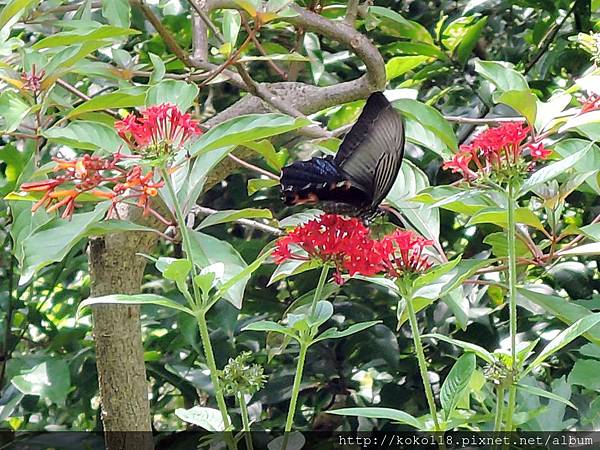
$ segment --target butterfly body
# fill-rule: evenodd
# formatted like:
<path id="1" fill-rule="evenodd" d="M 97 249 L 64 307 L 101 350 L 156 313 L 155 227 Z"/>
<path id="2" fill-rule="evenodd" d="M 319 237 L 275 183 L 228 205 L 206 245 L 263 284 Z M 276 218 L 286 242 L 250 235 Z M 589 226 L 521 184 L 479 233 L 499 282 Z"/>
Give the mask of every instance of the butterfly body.
<path id="1" fill-rule="evenodd" d="M 326 212 L 369 218 L 377 214 L 379 205 L 391 188 L 398 174 L 402 160 L 404 145 L 404 128 L 402 119 L 381 92 L 374 92 L 369 98 L 359 118 L 345 137 L 336 156 L 316 157 L 306 161 L 297 161 L 284 168 L 281 175 L 282 196 L 286 204 L 291 205 L 320 203 Z"/>

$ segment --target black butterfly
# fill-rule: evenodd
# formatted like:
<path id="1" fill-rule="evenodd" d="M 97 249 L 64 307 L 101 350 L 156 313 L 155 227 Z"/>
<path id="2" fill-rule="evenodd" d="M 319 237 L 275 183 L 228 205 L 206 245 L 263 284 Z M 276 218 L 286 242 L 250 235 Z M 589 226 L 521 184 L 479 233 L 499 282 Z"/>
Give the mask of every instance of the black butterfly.
<path id="1" fill-rule="evenodd" d="M 345 137 L 335 157 L 329 155 L 323 158 L 315 157 L 306 161 L 297 161 L 283 169 L 280 177 L 282 196 L 286 204 L 290 205 L 322 203 L 323 209 L 328 212 L 370 218 L 377 214 L 379 205 L 392 188 L 397 176 L 402 162 L 405 140 L 403 120 L 381 92 L 374 92 L 369 97 L 357 121 Z"/>

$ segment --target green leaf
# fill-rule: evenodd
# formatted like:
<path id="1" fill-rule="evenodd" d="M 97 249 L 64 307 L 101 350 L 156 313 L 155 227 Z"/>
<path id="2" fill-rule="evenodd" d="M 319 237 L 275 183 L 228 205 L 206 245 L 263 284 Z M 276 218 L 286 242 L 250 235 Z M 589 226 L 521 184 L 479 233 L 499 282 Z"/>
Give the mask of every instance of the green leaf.
<path id="1" fill-rule="evenodd" d="M 321 263 L 316 260 L 311 260 L 307 261 L 290 259 L 277 266 L 268 283 L 270 285 L 289 276 L 294 275 L 310 270 L 321 267 Z"/>
<path id="2" fill-rule="evenodd" d="M 238 273 L 232 277 L 227 281 L 221 285 L 218 292 L 217 297 L 223 297 L 227 291 L 238 283 L 243 281 L 258 269 L 264 262 L 270 255 L 272 251 L 267 251 L 258 257 L 250 264 L 243 270 Z"/>
<path id="3" fill-rule="evenodd" d="M 434 186 L 424 189 L 422 192 L 412 199 L 413 201 L 423 203 L 432 207 L 445 209 L 469 216 L 473 215 L 485 208 L 491 206 L 490 201 L 483 191 L 473 188 L 466 190 L 451 186 Z"/>
<path id="4" fill-rule="evenodd" d="M 39 3 L 39 0 L 12 0 L 7 2 L 0 13 L 0 29 L 3 29 L 9 22 L 13 23 L 17 21 L 24 12 L 29 8 Z"/>
<path id="5" fill-rule="evenodd" d="M 213 150 L 232 145 L 242 145 L 246 142 L 254 141 L 262 139 L 301 128 L 310 124 L 310 120 L 299 118 L 297 119 L 286 115 L 275 113 L 268 114 L 253 114 L 241 116 L 223 122 L 208 131 L 190 145 L 190 155 L 197 156 Z"/>
<path id="6" fill-rule="evenodd" d="M 31 108 L 19 95 L 11 91 L 5 91 L 0 94 L 0 119 L 0 131 L 5 132 L 11 132 L 17 129 L 25 117 L 30 112 Z"/>
<path id="7" fill-rule="evenodd" d="M 600 122 L 600 110 L 590 111 L 583 114 L 576 115 L 570 119 L 560 128 L 559 132 L 562 133 L 572 129 L 592 124 L 596 124 L 597 127 Z"/>
<path id="8" fill-rule="evenodd" d="M 588 359 L 581 359 L 576 361 L 568 377 L 569 384 L 582 386 L 588 389 L 598 392 L 600 391 L 600 379 L 597 374 L 600 373 L 600 361 Z"/>
<path id="9" fill-rule="evenodd" d="M 278 172 L 280 172 L 288 157 L 288 152 L 284 150 L 277 152 L 271 142 L 267 140 L 264 140 L 256 142 L 254 141 L 245 143 L 244 146 L 250 148 L 262 156 L 271 168 L 272 168 Z"/>
<path id="10" fill-rule="evenodd" d="M 491 82 L 501 91 L 529 91 L 529 87 L 525 78 L 519 73 L 510 67 L 508 67 L 508 63 L 502 63 L 494 61 L 485 61 L 477 59 L 475 62 L 475 70 L 485 78 Z"/>
<path id="11" fill-rule="evenodd" d="M 271 210 L 266 209 L 246 208 L 241 210 L 223 210 L 208 216 L 196 227 L 199 230 L 213 225 L 236 221 L 240 219 L 266 218 L 270 219 L 272 216 Z"/>
<path id="12" fill-rule="evenodd" d="M 456 361 L 445 380 L 440 391 L 440 400 L 445 413 L 446 421 L 450 417 L 469 385 L 469 382 L 476 368 L 476 361 L 475 354 L 471 353 L 465 353 Z"/>
<path id="13" fill-rule="evenodd" d="M 225 430 L 225 426 L 223 421 L 223 417 L 218 409 L 205 407 L 195 406 L 189 409 L 179 408 L 175 409 L 175 415 L 184 421 L 198 426 L 210 432 L 221 432 Z"/>
<path id="14" fill-rule="evenodd" d="M 535 122 L 537 111 L 537 97 L 529 91 L 519 91 L 511 90 L 502 92 L 500 96 L 496 100 L 499 102 L 509 106 L 526 118 L 529 123 L 532 127 Z"/>
<path id="15" fill-rule="evenodd" d="M 297 335 L 290 329 L 282 325 L 272 321 L 261 320 L 261 321 L 254 322 L 244 327 L 241 331 L 257 331 L 274 332 L 283 334 L 291 337 L 297 339 Z"/>
<path id="16" fill-rule="evenodd" d="M 240 13 L 236 10 L 224 10 L 222 14 L 223 14 L 222 25 L 223 36 L 226 42 L 230 43 L 235 48 L 241 24 L 241 18 Z"/>
<path id="17" fill-rule="evenodd" d="M 169 280 L 175 281 L 178 285 L 181 284 L 185 285 L 188 276 L 190 272 L 192 267 L 190 262 L 186 259 L 175 259 L 169 263 L 162 273 L 164 277 Z"/>
<path id="18" fill-rule="evenodd" d="M 71 387 L 71 381 L 69 368 L 66 362 L 61 359 L 51 359 L 35 366 L 31 369 L 21 373 L 11 379 L 11 383 L 22 393 L 28 395 L 35 395 L 48 400 L 59 405 L 65 405 L 66 396 Z"/>
<path id="19" fill-rule="evenodd" d="M 324 340 L 329 339 L 336 339 L 349 336 L 369 328 L 383 321 L 378 320 L 376 321 L 372 321 L 354 324 L 350 326 L 346 329 L 341 331 L 336 328 L 330 328 L 325 331 L 318 336 L 313 342 L 314 343 Z"/>
<path id="20" fill-rule="evenodd" d="M 78 307 L 77 312 L 77 316 L 85 307 L 97 305 L 118 304 L 124 305 L 128 304 L 133 305 L 147 305 L 151 304 L 177 310 L 188 314 L 194 316 L 193 311 L 186 307 L 164 296 L 153 294 L 138 294 L 132 295 L 116 294 L 98 297 L 91 297 L 81 302 Z"/>
<path id="21" fill-rule="evenodd" d="M 395 36 L 405 38 L 430 44 L 433 44 L 433 39 L 425 27 L 416 22 L 405 19 L 402 15 L 391 9 L 378 6 L 369 6 L 369 14 L 371 14 L 382 20 L 380 26 L 384 32 L 391 34 Z"/>
<path id="22" fill-rule="evenodd" d="M 285 61 L 306 62 L 311 61 L 307 57 L 295 52 L 290 53 L 280 54 L 271 54 L 263 56 L 245 56 L 239 59 L 239 62 L 264 61 Z"/>
<path id="23" fill-rule="evenodd" d="M 409 201 L 418 193 L 429 186 L 429 181 L 426 175 L 416 166 L 408 160 L 405 160 L 402 165 L 398 177 L 395 182 L 386 199 L 393 206 L 401 211 L 404 217 L 410 222 L 410 226 L 427 238 L 436 241 L 438 240 L 440 227 L 439 216 L 439 209 Z"/>
<path id="24" fill-rule="evenodd" d="M 391 58 L 385 65 L 386 75 L 386 79 L 391 80 L 396 78 L 412 70 L 422 64 L 426 62 L 429 58 L 428 56 L 399 56 Z"/>
<path id="25" fill-rule="evenodd" d="M 580 245 L 575 247 L 567 250 L 562 250 L 560 253 L 561 256 L 574 255 L 586 255 L 590 256 L 595 255 L 600 255 L 600 243 L 590 243 L 592 244 Z"/>
<path id="26" fill-rule="evenodd" d="M 585 236 L 598 242 L 600 242 L 600 223 L 594 223 L 596 224 L 591 224 L 580 228 L 581 233 L 585 234 Z"/>
<path id="27" fill-rule="evenodd" d="M 473 215 L 466 226 L 469 226 L 484 223 L 491 223 L 506 228 L 508 223 L 508 214 L 506 210 L 502 208 L 487 208 Z M 515 214 L 516 221 L 533 227 L 540 230 L 544 228 L 542 223 L 535 213 L 528 208 L 523 207 L 516 209 Z"/>
<path id="28" fill-rule="evenodd" d="M 591 310 L 575 303 L 568 301 L 563 298 L 557 296 L 553 296 L 536 292 L 523 288 L 518 288 L 519 294 L 535 304 L 543 308 L 549 314 L 557 318 L 568 325 L 573 323 L 580 319 L 593 314 Z M 600 346 L 600 326 L 596 326 L 583 335 L 588 339 Z"/>
<path id="29" fill-rule="evenodd" d="M 228 242 L 220 240 L 209 235 L 194 231 L 189 231 L 192 238 L 192 245 L 195 263 L 202 267 L 217 263 L 224 264 L 224 270 L 222 278 L 217 280 L 217 285 L 222 286 L 247 268 L 246 263 L 232 245 Z M 245 288 L 250 278 L 249 274 L 240 279 L 224 293 L 224 298 L 226 299 L 237 308 L 241 308 Z"/>
<path id="30" fill-rule="evenodd" d="M 199 93 L 199 89 L 195 84 L 186 82 L 181 80 L 166 79 L 150 87 L 147 92 L 145 99 L 145 105 L 148 106 L 165 103 L 171 103 L 177 105 L 183 113 L 192 107 Z"/>
<path id="31" fill-rule="evenodd" d="M 395 422 L 409 425 L 417 429 L 423 429 L 423 424 L 417 418 L 403 411 L 390 408 L 380 407 L 357 407 L 355 408 L 345 408 L 327 411 L 324 411 L 329 414 L 360 417 L 378 419 L 387 419 Z"/>
<path id="32" fill-rule="evenodd" d="M 103 25 L 86 32 L 86 29 L 78 29 L 70 31 L 56 33 L 35 43 L 32 48 L 36 50 L 47 48 L 62 46 L 68 46 L 80 43 L 98 40 L 111 40 L 135 34 L 140 34 L 140 32 L 132 29 L 106 25 Z"/>
<path id="33" fill-rule="evenodd" d="M 94 211 L 86 213 L 76 214 L 69 220 L 55 218 L 45 224 L 28 237 L 24 243 L 24 258 L 21 271 L 21 284 L 29 279 L 40 269 L 54 262 L 61 261 L 74 246 L 82 239 L 87 236 L 87 228 L 101 220 L 105 216 L 108 204 L 99 204 Z"/>
<path id="34" fill-rule="evenodd" d="M 154 68 L 148 82 L 150 84 L 155 84 L 160 82 L 163 78 L 166 72 L 166 68 L 164 63 L 161 57 L 153 53 L 149 53 L 148 55 L 151 61 Z"/>
<path id="35" fill-rule="evenodd" d="M 495 360 L 494 356 L 488 351 L 484 348 L 478 345 L 468 342 L 460 340 L 447 336 L 435 333 L 431 333 L 422 335 L 422 338 L 426 338 L 440 340 L 451 344 L 461 348 L 468 352 L 472 352 L 479 357 L 484 361 L 489 364 L 493 364 Z"/>
<path id="36" fill-rule="evenodd" d="M 592 143 L 589 143 L 589 145 L 581 150 L 559 161 L 546 166 L 532 174 L 528 179 L 526 179 L 518 193 L 518 196 L 522 196 L 535 187 L 541 184 L 552 180 L 560 175 L 564 174 L 568 170 L 575 166 L 582 158 L 586 157 L 592 148 Z"/>
<path id="37" fill-rule="evenodd" d="M 444 117 L 435 109 L 430 106 L 416 100 L 408 99 L 399 99 L 392 102 L 393 106 L 397 109 L 402 112 L 404 116 L 410 117 L 418 121 L 422 126 L 436 134 L 450 149 L 454 150 L 458 148 L 458 144 L 455 133 L 452 127 Z"/>
<path id="38" fill-rule="evenodd" d="M 481 34 L 487 23 L 487 17 L 484 17 L 474 23 L 469 25 L 466 30 L 457 46 L 454 48 L 454 52 L 458 60 L 463 64 L 465 64 L 470 56 L 479 39 Z"/>
<path id="39" fill-rule="evenodd" d="M 250 196 L 255 193 L 263 189 L 269 188 L 270 187 L 277 186 L 281 183 L 277 180 L 271 179 L 264 179 L 249 179 L 247 185 L 248 195 Z"/>
<path id="40" fill-rule="evenodd" d="M 483 243 L 491 246 L 493 255 L 499 258 L 508 256 L 508 238 L 506 232 L 497 232 L 489 234 L 484 238 Z M 522 240 L 518 239 L 516 242 L 516 252 L 517 256 L 530 257 L 531 253 L 528 247 Z"/>
<path id="41" fill-rule="evenodd" d="M 553 150 L 564 158 L 577 153 L 585 149 L 590 145 L 590 141 L 582 139 L 565 139 L 560 141 L 555 145 Z M 600 167 L 600 147 L 593 143 L 591 150 L 580 160 L 575 164 L 574 168 L 576 172 L 582 174 L 594 169 L 598 170 Z M 586 178 L 586 184 L 592 188 L 596 193 L 600 195 L 600 180 L 598 176 L 594 176 Z"/>
<path id="42" fill-rule="evenodd" d="M 464 294 L 464 290 L 462 286 L 458 286 L 447 293 L 441 300 L 449 306 L 456 320 L 457 325 L 464 331 L 466 330 L 468 323 L 470 306 L 469 299 Z"/>
<path id="43" fill-rule="evenodd" d="M 517 389 L 528 393 L 534 395 L 546 398 L 560 402 L 576 410 L 578 409 L 573 403 L 559 395 L 544 390 L 537 387 L 523 384 L 517 384 Z M 592 372 L 595 374 L 592 378 L 588 378 L 588 380 L 593 379 L 597 373 L 598 368 L 596 368 L 596 372 Z M 581 361 L 576 361 L 575 365 L 580 362 Z M 569 380 L 571 385 L 573 383 Z"/>
<path id="44" fill-rule="evenodd" d="M 440 265 L 435 266 L 431 269 L 425 273 L 419 276 L 414 282 L 413 286 L 417 288 L 429 285 L 435 282 L 441 277 L 449 272 L 457 266 L 461 260 L 461 257 L 459 256 L 448 262 Z"/>
<path id="45" fill-rule="evenodd" d="M 524 374 L 525 374 L 539 366 L 549 357 L 572 341 L 600 323 L 600 313 L 595 313 L 579 319 L 574 323 L 555 337 L 525 369 Z"/>
<path id="46" fill-rule="evenodd" d="M 53 127 L 43 132 L 43 136 L 52 142 L 59 143 L 77 149 L 95 150 L 100 149 L 110 153 L 116 152 L 125 144 L 119 136 L 118 136 L 113 127 L 108 126 L 98 122 L 94 122 L 78 120 L 69 123 L 66 127 Z"/>
<path id="47" fill-rule="evenodd" d="M 116 91 L 111 93 L 100 95 L 89 100 L 83 103 L 72 110 L 64 117 L 71 118 L 87 112 L 113 108 L 119 108 L 134 107 L 143 105 L 145 96 L 144 94 L 132 94 L 119 91 Z"/>
<path id="48" fill-rule="evenodd" d="M 110 24 L 118 27 L 129 28 L 130 24 L 130 8 L 128 0 L 110 0 L 102 3 L 102 14 Z"/>

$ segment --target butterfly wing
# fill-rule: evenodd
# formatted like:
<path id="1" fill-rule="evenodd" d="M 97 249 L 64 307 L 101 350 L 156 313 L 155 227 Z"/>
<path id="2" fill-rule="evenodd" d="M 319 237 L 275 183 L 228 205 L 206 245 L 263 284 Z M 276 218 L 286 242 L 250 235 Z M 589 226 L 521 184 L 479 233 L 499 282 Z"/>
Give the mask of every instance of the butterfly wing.
<path id="1" fill-rule="evenodd" d="M 368 203 L 368 199 L 364 193 L 351 187 L 344 175 L 337 166 L 331 156 L 323 158 L 316 157 L 306 161 L 297 161 L 283 168 L 280 179 L 284 201 L 287 205 L 312 204 L 319 202 L 335 202 L 362 205 Z"/>
<path id="2" fill-rule="evenodd" d="M 403 156 L 405 139 L 404 125 L 401 117 L 381 92 L 374 92 L 368 99 L 357 121 L 344 139 L 333 161 L 343 174 L 343 178 L 349 181 L 351 186 L 364 192 L 370 197 L 370 208 L 375 209 L 389 192 L 393 185 L 399 171 Z"/>

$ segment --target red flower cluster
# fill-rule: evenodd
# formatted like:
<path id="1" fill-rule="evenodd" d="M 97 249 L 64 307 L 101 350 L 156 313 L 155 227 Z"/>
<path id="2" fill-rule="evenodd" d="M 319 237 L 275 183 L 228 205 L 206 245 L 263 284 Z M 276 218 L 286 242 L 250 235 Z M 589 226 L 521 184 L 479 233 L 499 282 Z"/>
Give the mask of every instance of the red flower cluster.
<path id="1" fill-rule="evenodd" d="M 380 257 L 376 250 L 377 242 L 369 237 L 369 230 L 356 218 L 346 218 L 333 214 L 325 214 L 298 227 L 289 234 L 278 240 L 273 255 L 276 263 L 280 264 L 289 259 L 302 260 L 307 261 L 313 259 L 319 260 L 325 264 L 332 264 L 335 268 L 335 279 L 338 284 L 342 284 L 341 272 L 346 270 L 350 275 L 361 274 L 367 276 L 373 275 L 381 271 Z M 292 246 L 296 246 L 305 251 L 307 255 L 292 252 Z"/>
<path id="2" fill-rule="evenodd" d="M 318 260 L 325 264 L 332 264 L 335 268 L 334 280 L 339 284 L 343 283 L 341 273 L 346 272 L 350 275 L 360 274 L 366 276 L 372 276 L 383 271 L 392 277 L 396 278 L 407 272 L 413 273 L 427 270 L 431 265 L 426 256 L 422 255 L 422 248 L 433 243 L 412 232 L 399 230 L 379 240 L 372 239 L 369 235 L 369 230 L 356 218 L 346 218 L 333 214 L 325 214 L 298 227 L 289 234 L 278 240 L 273 255 L 276 263 L 280 264 L 288 260 L 299 260 L 303 261 Z M 292 252 L 294 246 L 305 251 L 306 255 Z"/>
<path id="3" fill-rule="evenodd" d="M 153 171 L 143 176 L 141 167 L 137 165 L 128 170 L 119 167 L 118 163 L 127 156 L 117 153 L 108 158 L 103 158 L 86 154 L 82 157 L 70 161 L 53 158 L 56 163 L 55 172 L 60 172 L 55 178 L 22 184 L 20 189 L 25 192 L 43 192 L 42 198 L 32 206 L 32 212 L 43 206 L 50 212 L 65 207 L 61 218 L 68 218 L 72 216 L 77 205 L 76 201 L 84 194 L 99 200 L 112 199 L 112 209 L 119 202 L 132 198 L 138 198 L 137 205 L 144 209 L 144 214 L 152 213 L 159 215 L 149 207 L 149 197 L 156 196 L 158 188 L 162 186 L 163 182 L 153 182 Z M 131 189 L 127 195 L 122 195 L 127 189 Z M 110 189 L 111 184 L 115 185 Z"/>
<path id="4" fill-rule="evenodd" d="M 600 95 L 594 94 L 592 94 L 588 96 L 588 97 L 582 104 L 581 110 L 580 114 L 581 114 L 592 111 L 599 110 L 600 108 Z"/>
<path id="5" fill-rule="evenodd" d="M 382 260 L 382 265 L 384 269 L 390 277 L 396 278 L 400 277 L 403 273 L 412 273 L 425 271 L 431 267 L 432 263 L 426 255 L 423 255 L 423 249 L 427 246 L 433 245 L 433 241 L 428 240 L 417 234 L 411 231 L 405 230 L 397 230 L 390 235 L 386 236 L 379 241 L 379 245 L 378 252 Z"/>
<path id="6" fill-rule="evenodd" d="M 455 173 L 461 173 L 465 180 L 470 181 L 481 175 L 485 176 L 495 173 L 502 173 L 513 170 L 520 170 L 527 167 L 523 160 L 523 142 L 530 132 L 530 128 L 520 123 L 509 122 L 498 127 L 489 129 L 481 133 L 469 144 L 462 145 L 459 152 L 449 161 L 444 164 L 443 169 L 450 169 Z M 532 159 L 537 160 L 546 158 L 552 152 L 544 148 L 542 142 L 528 145 Z"/>
<path id="7" fill-rule="evenodd" d="M 121 121 L 115 122 L 115 127 L 120 137 L 125 140 L 132 150 L 136 152 L 144 151 L 150 147 L 168 154 L 172 148 L 181 148 L 189 138 L 202 133 L 197 121 L 192 119 L 190 114 L 181 112 L 177 106 L 169 103 L 151 106 L 142 111 L 141 116 L 131 114 Z"/>

